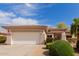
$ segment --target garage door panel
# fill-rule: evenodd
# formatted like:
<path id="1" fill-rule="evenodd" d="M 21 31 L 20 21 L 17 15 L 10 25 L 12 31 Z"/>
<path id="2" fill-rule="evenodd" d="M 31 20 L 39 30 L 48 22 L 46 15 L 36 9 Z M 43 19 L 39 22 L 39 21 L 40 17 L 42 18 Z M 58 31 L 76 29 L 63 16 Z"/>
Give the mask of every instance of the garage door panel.
<path id="1" fill-rule="evenodd" d="M 37 44 L 37 42 L 40 38 L 40 33 L 38 32 L 17 32 L 12 34 L 13 36 L 12 35 L 13 38 L 13 42 L 12 40 L 13 44 Z"/>
<path id="2" fill-rule="evenodd" d="M 36 41 L 13 41 L 14 44 L 32 44 L 36 44 Z M 29 42 L 30 42 L 31 43 L 29 43 Z"/>

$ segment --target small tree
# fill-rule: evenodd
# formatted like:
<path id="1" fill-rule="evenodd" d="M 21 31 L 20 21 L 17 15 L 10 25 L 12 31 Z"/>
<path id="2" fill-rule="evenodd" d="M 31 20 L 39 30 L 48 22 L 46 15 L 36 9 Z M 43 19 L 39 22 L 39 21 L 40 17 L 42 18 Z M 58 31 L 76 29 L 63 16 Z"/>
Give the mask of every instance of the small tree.
<path id="1" fill-rule="evenodd" d="M 59 22 L 61 23 L 57 24 L 57 28 L 63 29 L 67 29 L 69 27 L 63 22 Z"/>

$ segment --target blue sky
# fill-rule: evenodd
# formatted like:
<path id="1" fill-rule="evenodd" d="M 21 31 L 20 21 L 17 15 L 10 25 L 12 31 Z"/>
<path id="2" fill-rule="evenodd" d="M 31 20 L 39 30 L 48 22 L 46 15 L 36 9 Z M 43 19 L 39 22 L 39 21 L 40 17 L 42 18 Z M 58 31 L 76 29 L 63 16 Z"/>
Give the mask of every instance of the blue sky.
<path id="1" fill-rule="evenodd" d="M 0 25 L 11 25 L 9 24 L 14 25 L 45 25 L 52 26 L 56 26 L 58 23 L 63 22 L 69 26 L 71 25 L 69 24 L 71 24 L 73 19 L 75 18 L 79 18 L 79 4 L 74 4 L 76 3 L 72 4 L 64 3 L 63 4 L 59 3 L 35 3 L 37 4 L 33 3 L 33 4 L 28 3 L 24 4 L 26 3 L 23 4 L 19 3 L 15 4 L 11 3 L 13 4 L 9 3 L 11 4 L 6 3 L 8 4 L 0 4 Z"/>

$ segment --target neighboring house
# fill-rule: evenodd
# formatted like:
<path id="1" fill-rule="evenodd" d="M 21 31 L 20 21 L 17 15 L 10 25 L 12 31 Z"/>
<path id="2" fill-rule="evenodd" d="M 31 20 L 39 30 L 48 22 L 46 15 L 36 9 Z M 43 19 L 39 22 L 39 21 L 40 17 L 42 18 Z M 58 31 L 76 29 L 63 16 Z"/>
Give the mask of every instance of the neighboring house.
<path id="1" fill-rule="evenodd" d="M 8 32 L 7 39 L 6 43 L 9 44 L 44 44 L 44 40 L 46 40 L 46 38 L 50 36 L 50 37 L 55 38 L 57 38 L 58 36 L 59 39 L 66 40 L 66 29 L 61 29 L 53 28 L 46 26 L 32 25 L 29 25 L 25 26 L 1 26 L 6 29 L 7 29 Z"/>
<path id="2" fill-rule="evenodd" d="M 7 36 L 8 34 L 9 33 L 0 32 L 0 36 Z"/>

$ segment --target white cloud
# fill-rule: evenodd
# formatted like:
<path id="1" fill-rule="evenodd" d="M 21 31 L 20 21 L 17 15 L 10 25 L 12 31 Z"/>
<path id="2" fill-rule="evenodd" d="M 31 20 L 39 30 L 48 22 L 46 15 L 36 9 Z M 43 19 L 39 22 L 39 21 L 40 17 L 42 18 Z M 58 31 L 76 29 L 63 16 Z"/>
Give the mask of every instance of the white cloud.
<path id="1" fill-rule="evenodd" d="M 25 4 L 20 4 L 12 6 L 11 9 L 11 10 L 17 14 L 21 15 L 22 16 L 35 16 L 40 15 L 38 14 L 39 10 L 40 9 L 48 7 L 51 7 L 52 5 L 53 4 L 48 4 L 44 5 L 46 4 L 34 3 L 23 3 Z M 53 5 L 55 5 L 54 3 Z"/>
<path id="2" fill-rule="evenodd" d="M 22 16 L 33 16 L 37 15 L 36 10 L 35 10 L 33 5 L 29 3 L 25 4 L 22 4 L 14 6 L 12 6 L 11 10 L 17 14 L 21 15 Z"/>
<path id="3" fill-rule="evenodd" d="M 33 7 L 31 3 L 26 3 L 25 5 L 28 7 Z"/>
<path id="4" fill-rule="evenodd" d="M 17 16 L 11 12 L 11 13 L 0 11 L 0 25 L 38 25 L 39 23 L 37 20 L 33 19 L 28 19 L 20 17 L 15 17 L 13 16 Z M 12 19 L 12 17 L 13 17 L 13 18 Z"/>
<path id="5" fill-rule="evenodd" d="M 12 17 L 16 17 L 16 15 L 11 12 L 7 13 L 9 12 L 5 12 L 0 10 L 0 26 L 2 24 L 6 24 L 4 25 L 9 24 L 10 24 L 10 22 L 12 18 Z"/>
<path id="6" fill-rule="evenodd" d="M 15 17 L 15 16 L 12 12 L 8 13 L 9 12 L 0 11 L 0 18 L 3 17 Z"/>
<path id="7" fill-rule="evenodd" d="M 41 3 L 27 3 L 25 4 L 28 8 L 37 9 L 37 10 L 40 9 L 53 6 L 57 4 L 55 3 L 53 4 L 49 3 L 45 4 Z"/>
<path id="8" fill-rule="evenodd" d="M 38 25 L 39 24 L 37 20 L 31 19 L 27 19 L 19 17 L 20 18 L 17 18 L 13 19 L 12 24 L 13 25 Z"/>
<path id="9" fill-rule="evenodd" d="M 34 10 L 38 8 L 36 4 L 32 3 L 25 3 L 26 7 L 31 8 L 29 9 L 34 9 Z"/>

